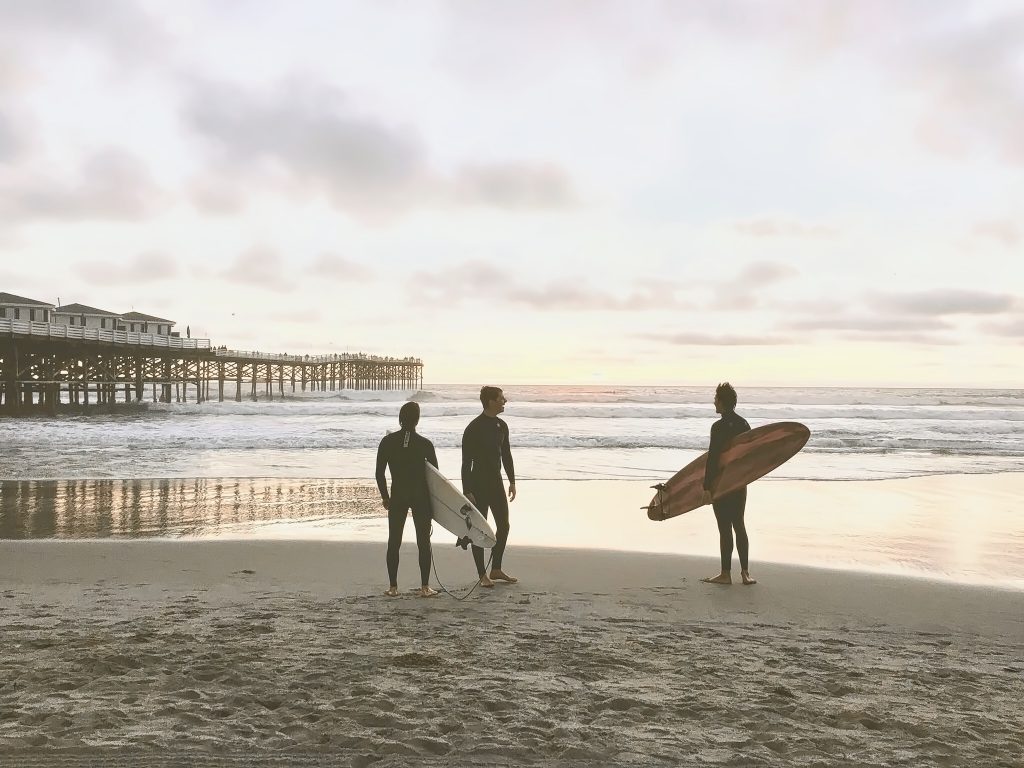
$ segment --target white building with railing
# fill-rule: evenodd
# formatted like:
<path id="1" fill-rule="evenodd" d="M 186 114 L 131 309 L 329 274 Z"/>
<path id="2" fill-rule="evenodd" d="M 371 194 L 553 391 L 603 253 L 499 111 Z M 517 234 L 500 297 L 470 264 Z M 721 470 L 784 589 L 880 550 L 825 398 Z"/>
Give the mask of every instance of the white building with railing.
<path id="1" fill-rule="evenodd" d="M 173 336 L 82 327 L 20 320 L 0 319 L 0 337 L 58 338 L 97 341 L 118 344 L 138 345 L 176 349 L 210 349 L 209 339 L 184 339 Z"/>
<path id="2" fill-rule="evenodd" d="M 208 349 L 210 345 L 207 339 L 180 339 L 173 329 L 175 321 L 135 312 L 121 314 L 77 303 L 57 305 L 4 292 L 0 292 L 0 334 L 5 335 L 77 339 L 187 349 Z"/>
<path id="3" fill-rule="evenodd" d="M 63 325 L 90 329 L 119 330 L 119 314 L 77 303 L 57 306 L 53 311 L 51 322 L 57 325 Z"/>
<path id="4" fill-rule="evenodd" d="M 159 335 L 175 335 L 171 332 L 176 322 L 134 311 L 120 315 L 121 324 L 118 329 L 132 332 L 149 333 Z"/>
<path id="5" fill-rule="evenodd" d="M 17 321 L 49 323 L 53 321 L 53 313 L 55 308 L 53 304 L 24 297 L 0 291 L 0 320 L 8 319 Z"/>

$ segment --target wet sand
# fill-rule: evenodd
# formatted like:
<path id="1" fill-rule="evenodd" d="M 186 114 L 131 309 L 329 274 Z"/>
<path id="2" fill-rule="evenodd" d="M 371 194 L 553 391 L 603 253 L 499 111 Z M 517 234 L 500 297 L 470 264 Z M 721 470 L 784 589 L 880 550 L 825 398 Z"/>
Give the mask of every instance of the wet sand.
<path id="1" fill-rule="evenodd" d="M 609 551 L 514 547 L 507 562 L 522 583 L 474 593 L 467 599 L 384 598 L 383 544 L 354 542 L 150 541 L 0 541 L 0 763 L 6 765 L 763 765 L 952 765 L 1019 766 L 1024 749 L 1024 592 L 923 580 L 775 565 L 757 566 L 755 587 L 713 587 L 698 580 L 716 570 L 712 559 Z M 437 570 L 445 584 L 467 588 L 472 570 L 468 553 L 438 545 Z M 414 546 L 402 552 L 401 588 L 416 586 Z"/>
<path id="2" fill-rule="evenodd" d="M 753 563 L 773 562 L 940 578 L 951 582 L 1024 588 L 1024 520 L 1019 513 L 1019 500 L 1024 497 L 1024 473 L 946 475 L 877 481 L 760 481 L 750 486 L 746 517 Z M 388 527 L 375 485 L 365 480 L 317 478 L 166 478 L 125 480 L 91 479 L 0 481 L 0 539 L 65 538 L 199 538 L 385 541 Z M 670 521 L 650 522 L 640 507 L 651 500 L 649 482 L 633 480 L 523 481 L 512 509 L 512 544 L 710 555 L 717 551 L 718 535 L 713 513 L 706 507 Z"/>

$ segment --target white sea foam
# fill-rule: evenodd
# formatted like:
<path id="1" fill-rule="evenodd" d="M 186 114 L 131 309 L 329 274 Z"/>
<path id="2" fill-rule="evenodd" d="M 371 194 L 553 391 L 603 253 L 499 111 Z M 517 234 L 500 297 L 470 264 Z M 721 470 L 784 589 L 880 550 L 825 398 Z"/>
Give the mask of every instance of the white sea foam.
<path id="1" fill-rule="evenodd" d="M 448 466 L 458 465 L 462 430 L 480 410 L 476 387 L 440 387 L 418 392 L 307 392 L 281 400 L 154 404 L 146 411 L 126 414 L 0 420 L 0 478 L 53 477 L 256 476 L 308 476 L 371 477 L 375 450 L 384 434 L 397 428 L 397 410 L 410 398 L 422 403 L 421 429 L 449 459 Z M 856 479 L 953 472 L 1024 470 L 1024 395 L 1017 391 L 955 390 L 898 390 L 742 389 L 739 411 L 754 425 L 793 419 L 809 425 L 813 435 L 799 458 L 783 468 L 781 476 L 804 476 L 816 479 Z M 705 450 L 714 413 L 707 390 L 692 388 L 509 387 L 507 413 L 518 467 L 530 476 L 555 478 L 658 477 L 673 471 Z"/>

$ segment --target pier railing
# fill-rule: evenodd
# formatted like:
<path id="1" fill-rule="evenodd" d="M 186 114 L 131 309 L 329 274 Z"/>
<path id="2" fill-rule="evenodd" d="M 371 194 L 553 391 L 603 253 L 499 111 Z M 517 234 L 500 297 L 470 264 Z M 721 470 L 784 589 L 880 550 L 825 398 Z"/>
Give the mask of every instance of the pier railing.
<path id="1" fill-rule="evenodd" d="M 361 361 L 379 363 L 395 363 L 415 365 L 422 364 L 422 360 L 418 358 L 400 358 L 370 355 L 359 353 L 342 353 L 319 355 L 295 355 L 233 350 L 221 348 L 214 348 L 214 353 L 217 357 L 240 358 L 248 360 L 254 359 L 275 362 L 303 364 L 317 364 L 337 362 L 357 362 Z"/>
<path id="2" fill-rule="evenodd" d="M 6 319 L 0 319 L 0 335 L 12 335 L 98 341 L 119 344 L 151 346 L 174 349 L 210 349 L 209 339 L 192 339 L 153 334 L 90 328 Z"/>

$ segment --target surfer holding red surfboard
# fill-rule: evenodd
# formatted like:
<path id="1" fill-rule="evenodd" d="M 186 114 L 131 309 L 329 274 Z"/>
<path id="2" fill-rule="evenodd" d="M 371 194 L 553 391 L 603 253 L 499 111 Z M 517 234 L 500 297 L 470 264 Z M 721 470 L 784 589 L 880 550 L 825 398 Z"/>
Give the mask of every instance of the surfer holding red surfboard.
<path id="1" fill-rule="evenodd" d="M 719 575 L 702 580 L 716 584 L 731 584 L 731 560 L 734 541 L 739 552 L 743 585 L 757 583 L 749 576 L 748 557 L 749 544 L 744 522 L 747 485 L 769 473 L 797 454 L 810 438 L 810 429 L 798 422 L 776 422 L 751 429 L 747 421 L 735 413 L 737 397 L 734 388 L 725 382 L 716 389 L 715 408 L 722 418 L 712 426 L 709 450 L 686 465 L 667 481 L 653 486 L 657 492 L 645 508 L 650 520 L 660 521 L 679 516 L 710 503 L 714 509 L 720 532 L 722 566 Z"/>
<path id="2" fill-rule="evenodd" d="M 735 532 L 735 547 L 738 553 L 741 567 L 741 577 L 743 585 L 752 585 L 757 582 L 750 577 L 748 560 L 749 542 L 744 520 L 747 492 L 745 485 L 713 500 L 713 492 L 720 477 L 720 465 L 722 452 L 735 438 L 751 429 L 749 423 L 735 412 L 737 393 L 730 383 L 726 382 L 718 385 L 714 400 L 715 411 L 722 417 L 712 425 L 703 484 L 702 504 L 712 504 L 720 535 L 721 572 L 717 576 L 701 579 L 707 583 L 728 585 L 732 583 L 731 566 Z"/>

